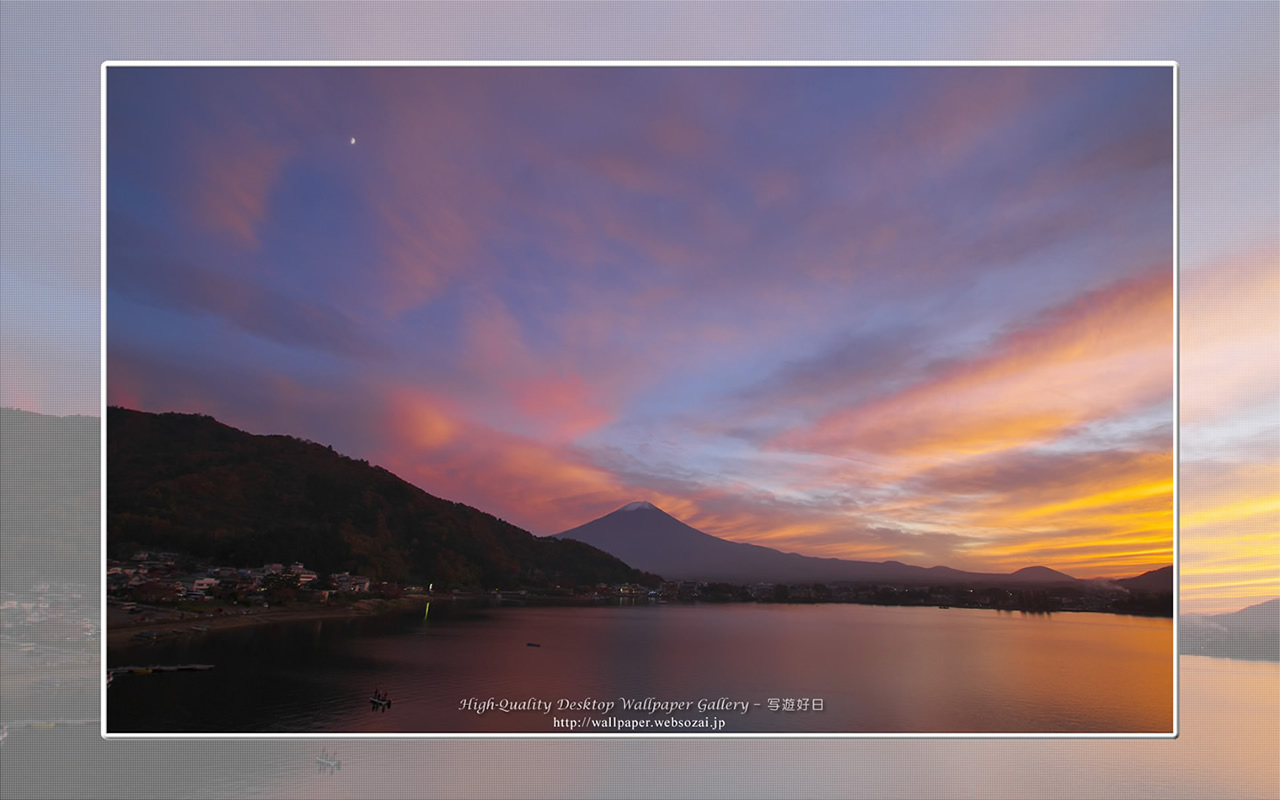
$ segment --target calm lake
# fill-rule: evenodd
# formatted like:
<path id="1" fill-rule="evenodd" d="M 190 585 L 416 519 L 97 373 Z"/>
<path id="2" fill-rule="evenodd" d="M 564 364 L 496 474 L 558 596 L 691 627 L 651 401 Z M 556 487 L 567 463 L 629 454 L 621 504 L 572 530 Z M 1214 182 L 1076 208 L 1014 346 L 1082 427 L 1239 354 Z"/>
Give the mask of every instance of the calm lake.
<path id="1" fill-rule="evenodd" d="M 1081 613 L 1039 615 L 982 610 L 848 605 L 653 605 L 559 608 L 536 607 L 463 610 L 435 605 L 426 621 L 420 613 L 230 630 L 111 652 L 109 666 L 194 663 L 216 664 L 214 671 L 118 676 L 106 697 L 110 733 L 623 733 L 629 729 L 650 733 L 1167 733 L 1173 731 L 1173 620 Z M 368 699 L 375 687 L 391 694 L 390 711 L 372 711 Z"/>

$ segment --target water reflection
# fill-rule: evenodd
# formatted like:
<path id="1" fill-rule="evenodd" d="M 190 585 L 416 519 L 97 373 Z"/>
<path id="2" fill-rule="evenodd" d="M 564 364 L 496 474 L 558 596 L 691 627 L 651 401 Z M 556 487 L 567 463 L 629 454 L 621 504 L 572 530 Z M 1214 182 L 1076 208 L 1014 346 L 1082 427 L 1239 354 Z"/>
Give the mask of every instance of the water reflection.
<path id="1" fill-rule="evenodd" d="M 312 732 L 567 732 L 553 723 L 562 701 L 603 700 L 715 701 L 749 702 L 749 713 L 632 713 L 634 719 L 715 719 L 725 732 L 1170 732 L 1172 728 L 1172 621 L 1093 614 L 1022 615 L 979 610 L 825 605 L 728 605 L 505 609 L 391 617 L 230 631 L 139 653 L 113 654 L 113 659 L 217 663 L 214 672 L 120 679 L 108 698 L 111 731 Z M 462 708 L 470 699 L 550 702 L 553 713 Z M 370 713 L 367 699 L 375 687 L 390 693 L 394 705 L 390 713 Z M 787 708 L 789 701 L 822 701 L 822 710 Z M 609 714 L 576 714 L 577 720 Z"/>

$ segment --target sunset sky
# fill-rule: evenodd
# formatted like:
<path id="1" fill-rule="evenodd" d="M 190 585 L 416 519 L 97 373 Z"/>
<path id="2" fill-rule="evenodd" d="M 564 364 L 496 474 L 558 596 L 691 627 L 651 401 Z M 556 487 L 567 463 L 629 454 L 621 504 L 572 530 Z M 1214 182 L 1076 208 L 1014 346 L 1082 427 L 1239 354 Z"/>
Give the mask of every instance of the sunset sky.
<path id="1" fill-rule="evenodd" d="M 553 534 L 643 498 L 710 534 L 806 554 L 1004 571 L 1040 563 L 1082 577 L 1130 575 L 1173 562 L 1173 93 L 1170 67 L 976 68 L 114 68 L 107 83 L 107 403 L 146 410 L 201 412 L 255 433 L 292 433 L 382 465 L 433 494 L 479 507 L 539 534 Z"/>

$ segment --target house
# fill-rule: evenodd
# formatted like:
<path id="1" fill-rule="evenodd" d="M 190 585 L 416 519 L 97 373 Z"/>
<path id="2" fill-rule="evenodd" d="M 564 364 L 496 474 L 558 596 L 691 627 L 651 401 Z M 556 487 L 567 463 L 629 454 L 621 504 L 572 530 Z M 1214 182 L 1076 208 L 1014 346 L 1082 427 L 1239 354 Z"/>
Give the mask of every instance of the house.
<path id="1" fill-rule="evenodd" d="M 134 599 L 143 602 L 155 602 L 175 599 L 181 592 L 182 588 L 175 588 L 174 584 L 169 582 L 149 582 L 137 587 L 134 592 Z"/>
<path id="2" fill-rule="evenodd" d="M 348 571 L 341 573 L 334 573 L 330 575 L 330 580 L 335 589 L 340 592 L 369 592 L 372 581 L 367 577 L 355 575 L 350 575 Z"/>

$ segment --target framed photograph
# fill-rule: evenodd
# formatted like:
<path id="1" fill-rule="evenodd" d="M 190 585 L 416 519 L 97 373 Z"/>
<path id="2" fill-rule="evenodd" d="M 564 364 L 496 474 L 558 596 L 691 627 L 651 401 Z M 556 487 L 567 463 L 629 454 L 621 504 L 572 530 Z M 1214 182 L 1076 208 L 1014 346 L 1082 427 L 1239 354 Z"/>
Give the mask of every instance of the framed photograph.
<path id="1" fill-rule="evenodd" d="M 106 62 L 102 68 L 104 464 L 102 571 L 104 736 L 1169 737 L 1177 736 L 1177 67 L 1171 62 L 588 63 Z"/>

